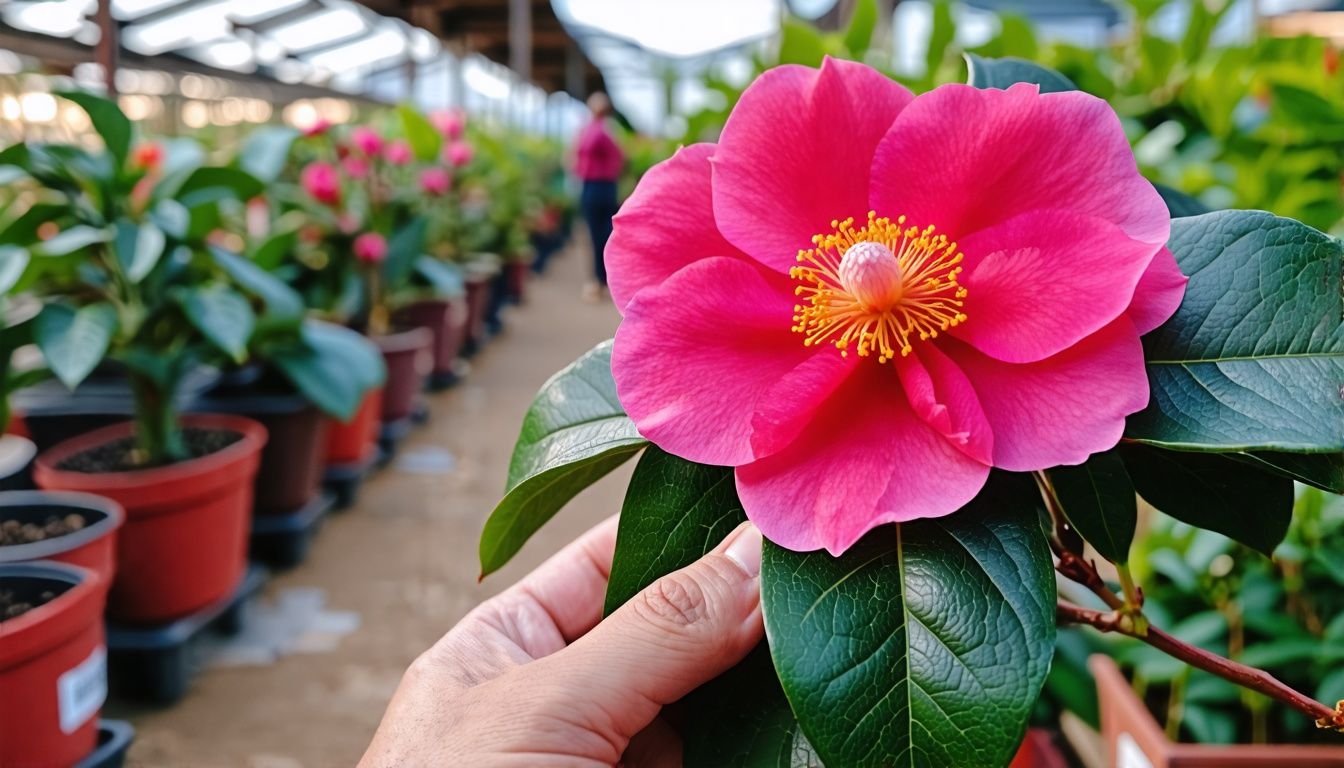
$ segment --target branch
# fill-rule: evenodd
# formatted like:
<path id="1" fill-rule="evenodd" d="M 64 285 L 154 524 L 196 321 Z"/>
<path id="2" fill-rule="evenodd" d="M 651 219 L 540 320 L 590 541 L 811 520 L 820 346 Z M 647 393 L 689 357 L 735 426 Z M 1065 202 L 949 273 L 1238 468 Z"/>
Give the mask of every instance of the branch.
<path id="1" fill-rule="evenodd" d="M 1314 719 L 1319 728 L 1344 732 L 1344 700 L 1333 709 L 1297 691 L 1266 672 L 1228 659 L 1184 642 L 1157 628 L 1149 626 L 1143 635 L 1137 633 L 1129 616 L 1116 612 L 1105 613 L 1060 601 L 1057 604 L 1057 617 L 1060 622 L 1091 626 L 1099 631 L 1119 633 L 1139 640 L 1194 667 L 1216 675 L 1243 687 L 1258 692 L 1283 703 Z"/>

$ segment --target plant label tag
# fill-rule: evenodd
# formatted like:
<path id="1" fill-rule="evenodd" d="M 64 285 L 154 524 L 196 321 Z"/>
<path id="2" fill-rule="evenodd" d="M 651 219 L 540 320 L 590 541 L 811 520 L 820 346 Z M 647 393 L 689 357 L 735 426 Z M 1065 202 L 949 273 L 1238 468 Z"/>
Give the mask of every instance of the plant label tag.
<path id="1" fill-rule="evenodd" d="M 60 676 L 57 683 L 59 718 L 61 730 L 69 735 L 98 713 L 106 698 L 107 684 L 106 649 L 100 644 L 86 659 Z"/>
<path id="2" fill-rule="evenodd" d="M 1134 739 L 1129 733 L 1121 733 L 1117 739 L 1116 768 L 1153 768 L 1153 764 Z"/>

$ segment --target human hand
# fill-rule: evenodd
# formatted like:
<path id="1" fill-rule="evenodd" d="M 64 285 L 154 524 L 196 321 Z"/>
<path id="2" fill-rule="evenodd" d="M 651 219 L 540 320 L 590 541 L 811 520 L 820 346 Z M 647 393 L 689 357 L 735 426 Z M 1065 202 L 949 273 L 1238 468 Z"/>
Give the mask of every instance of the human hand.
<path id="1" fill-rule="evenodd" d="M 750 523 L 742 525 L 700 561 L 658 580 L 599 624 L 615 542 L 616 521 L 613 517 L 578 539 L 511 588 L 478 606 L 409 667 L 361 763 L 361 768 L 400 766 L 681 766 L 681 738 L 658 716 L 662 709 L 737 664 L 763 637 L 759 595 L 761 535 Z"/>

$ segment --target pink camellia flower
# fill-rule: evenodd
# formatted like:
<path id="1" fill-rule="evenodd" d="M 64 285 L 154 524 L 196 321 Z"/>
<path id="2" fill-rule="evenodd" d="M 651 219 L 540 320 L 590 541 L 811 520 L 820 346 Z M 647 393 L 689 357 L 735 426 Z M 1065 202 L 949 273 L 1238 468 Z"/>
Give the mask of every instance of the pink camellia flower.
<path id="1" fill-rule="evenodd" d="M 387 161 L 393 165 L 402 166 L 408 164 L 412 161 L 413 157 L 412 148 L 404 141 L 399 140 L 391 142 L 387 145 L 384 151 L 384 156 Z"/>
<path id="2" fill-rule="evenodd" d="M 462 141 L 455 141 L 448 146 L 445 153 L 447 161 L 455 167 L 461 167 L 470 163 L 474 153 L 471 145 Z"/>
<path id="3" fill-rule="evenodd" d="M 420 188 L 427 194 L 435 196 L 440 196 L 447 193 L 451 185 L 451 178 L 447 171 L 441 168 L 434 167 L 425 169 L 419 177 Z"/>
<path id="4" fill-rule="evenodd" d="M 383 140 L 377 132 L 367 127 L 360 126 L 354 129 L 351 134 L 351 140 L 355 147 L 367 157 L 376 157 L 381 151 L 383 147 Z"/>
<path id="5" fill-rule="evenodd" d="M 429 113 L 429 119 L 431 123 L 445 138 L 456 141 L 463 135 L 465 124 L 465 119 L 461 112 L 456 110 L 440 110 Z"/>
<path id="6" fill-rule="evenodd" d="M 340 179 L 336 170 L 332 165 L 322 162 L 312 162 L 302 169 L 300 179 L 301 185 L 310 196 L 321 203 L 334 206 L 339 204 L 341 199 Z"/>
<path id="7" fill-rule="evenodd" d="M 367 232 L 356 237 L 353 243 L 353 250 L 357 259 L 368 264 L 379 264 L 386 258 L 388 248 L 386 240 L 382 235 L 375 232 Z"/>
<path id="8" fill-rule="evenodd" d="M 362 156 L 352 154 L 347 156 L 341 161 L 342 167 L 346 174 L 354 179 L 365 179 L 369 174 L 370 167 L 368 160 Z"/>
<path id="9" fill-rule="evenodd" d="M 1077 463 L 1118 443 L 1126 417 L 1147 405 L 1149 390 L 1139 336 L 1165 321 L 1180 304 L 1186 281 L 1166 247 L 1171 220 L 1159 195 L 1139 174 L 1119 121 L 1105 102 L 1081 92 L 1040 94 L 1035 84 L 990 91 L 950 84 L 918 96 L 867 66 L 828 59 L 819 70 L 787 65 L 765 73 L 741 96 L 717 143 L 687 146 L 649 172 L 619 213 L 606 253 L 612 296 L 623 315 L 612 358 L 619 399 L 643 435 L 672 454 L 702 463 L 735 467 L 736 486 L 747 514 L 771 540 L 789 549 L 843 551 L 876 525 L 951 514 L 979 493 L 992 467 L 1021 472 Z"/>

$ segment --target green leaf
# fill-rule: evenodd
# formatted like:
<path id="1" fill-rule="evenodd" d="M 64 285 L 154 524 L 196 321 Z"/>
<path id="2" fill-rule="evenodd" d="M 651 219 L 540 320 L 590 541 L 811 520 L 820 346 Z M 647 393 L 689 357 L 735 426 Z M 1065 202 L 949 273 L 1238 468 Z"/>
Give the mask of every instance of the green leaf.
<path id="1" fill-rule="evenodd" d="M 428 222 L 423 216 L 417 216 L 405 224 L 392 235 L 388 242 L 387 256 L 383 264 L 383 274 L 389 288 L 393 289 L 402 285 L 408 280 L 416 260 L 423 255 Z"/>
<path id="2" fill-rule="evenodd" d="M 196 329 L 216 347 L 235 361 L 241 363 L 247 359 L 247 345 L 255 325 L 255 316 L 247 299 L 226 285 L 216 283 L 203 286 L 193 286 L 177 292 L 176 297 L 187 318 Z"/>
<path id="3" fill-rule="evenodd" d="M 348 328 L 309 319 L 303 323 L 299 343 L 288 344 L 267 354 L 267 361 L 273 365 L 314 405 L 328 415 L 342 421 L 348 421 L 353 418 L 368 391 L 383 384 L 386 378 L 386 368 L 381 353 L 368 339 Z"/>
<path id="4" fill-rule="evenodd" d="M 1344 440 L 1344 296 L 1339 288 L 1344 262 L 1344 244 L 1300 223 L 1257 211 L 1221 211 L 1173 220 L 1169 246 L 1189 281 L 1181 307 L 1167 323 L 1143 338 L 1152 394 L 1149 407 L 1129 419 L 1126 438 L 1187 450 L 1226 451 L 1272 450 L 1311 453 L 1338 453 Z"/>
<path id="5" fill-rule="evenodd" d="M 778 58 L 780 64 L 799 64 L 811 67 L 820 67 L 826 54 L 825 41 L 819 32 L 811 26 L 795 19 L 787 17 L 781 22 L 779 52 Z"/>
<path id="6" fill-rule="evenodd" d="M 1163 184 L 1155 183 L 1153 185 L 1167 205 L 1170 214 L 1173 218 L 1193 216 L 1208 213 L 1211 209 L 1197 198 Z"/>
<path id="7" fill-rule="evenodd" d="M 111 239 L 111 234 L 108 230 L 85 225 L 76 225 L 64 230 L 47 240 L 36 245 L 33 250 L 37 255 L 46 256 L 65 256 L 96 244 L 105 243 Z"/>
<path id="8" fill-rule="evenodd" d="M 955 41 L 956 30 L 949 0 L 935 0 L 932 5 L 932 25 L 925 54 L 926 64 L 926 75 L 931 82 L 936 79 L 939 68 L 946 56 L 948 47 Z"/>
<path id="9" fill-rule="evenodd" d="M 125 164 L 129 153 L 133 127 L 131 122 L 120 109 L 114 101 L 91 93 L 75 91 L 57 91 L 56 95 L 72 101 L 81 107 L 87 114 L 93 127 L 102 138 L 107 149 L 115 159 L 116 167 L 121 169 Z"/>
<path id="10" fill-rule="evenodd" d="M 246 201 L 262 193 L 265 189 L 265 185 L 261 180 L 242 170 L 236 168 L 207 166 L 196 169 L 190 173 L 177 191 L 176 197 L 187 209 L 227 199 Z"/>
<path id="11" fill-rule="evenodd" d="M 1311 662 L 1324 650 L 1320 641 L 1312 637 L 1277 639 L 1252 644 L 1245 649 L 1239 661 L 1248 666 L 1264 669 Z"/>
<path id="12" fill-rule="evenodd" d="M 1119 451 L 1140 496 L 1159 510 L 1190 525 L 1221 533 L 1268 556 L 1283 539 L 1291 522 L 1294 499 L 1292 481 L 1260 471 L 1224 455 L 1164 450 L 1147 445 L 1124 444 Z"/>
<path id="13" fill-rule="evenodd" d="M 128 219 L 120 219 L 116 225 L 116 235 L 113 242 L 117 259 L 129 280 L 133 283 L 138 283 L 151 272 L 164 252 L 166 237 L 163 231 L 152 223 L 148 222 L 138 225 Z"/>
<path id="14" fill-rule="evenodd" d="M 460 298 L 465 296 L 465 283 L 462 271 L 458 265 L 445 262 L 430 256 L 423 255 L 415 259 L 414 266 L 415 274 L 425 281 L 432 289 L 436 296 L 444 298 Z"/>
<path id="15" fill-rule="evenodd" d="M 402 104 L 397 109 L 404 133 L 417 159 L 422 162 L 433 162 L 437 160 L 442 147 L 443 137 L 425 117 L 411 105 Z"/>
<path id="16" fill-rule="evenodd" d="M 1284 477 L 1290 478 L 1298 482 L 1336 494 L 1344 494 L 1344 453 L 1298 454 L 1264 451 L 1247 453 L 1227 454 L 1233 458 L 1244 461 Z"/>
<path id="17" fill-rule="evenodd" d="M 774 670 L 767 645 L 763 643 L 738 665 L 693 693 L 687 700 L 683 764 L 687 768 L 821 768 L 822 763 L 801 732 Z"/>
<path id="18" fill-rule="evenodd" d="M 238 158 L 238 163 L 242 170 L 259 180 L 267 184 L 275 182 L 283 171 L 287 162 L 292 144 L 299 134 L 295 129 L 278 126 L 263 126 L 252 131 L 244 142 Z"/>
<path id="19" fill-rule="evenodd" d="M 844 44 L 849 52 L 855 59 L 862 60 L 869 49 L 878 20 L 879 13 L 876 0 L 858 0 L 854 5 L 847 28 L 844 35 Z"/>
<path id="20" fill-rule="evenodd" d="M 527 539 L 573 497 L 635 454 L 646 445 L 618 401 L 611 372 L 611 342 L 607 340 L 546 381 L 528 410 L 510 464 L 506 494 L 487 520 L 478 546 L 483 577 L 503 566 L 520 549 Z"/>
<path id="21" fill-rule="evenodd" d="M 1122 565 L 1127 562 L 1137 525 L 1137 505 L 1134 487 L 1117 450 L 1092 455 L 1083 465 L 1055 467 L 1047 473 L 1069 522 L 1105 559 Z"/>
<path id="22" fill-rule="evenodd" d="M 824 552 L 796 553 L 767 543 L 763 559 L 762 600 L 766 629 L 779 678 L 806 735 L 826 763 L 833 765 L 929 768 L 975 765 L 1006 765 L 1016 751 L 1052 660 L 1055 638 L 1055 585 L 1051 556 L 1038 522 L 1039 494 L 1022 477 L 995 474 L 986 490 L 966 508 L 948 517 L 877 528 L 837 559 Z"/>
<path id="23" fill-rule="evenodd" d="M 47 304 L 37 318 L 33 330 L 34 340 L 54 374 L 68 388 L 72 390 L 82 382 L 104 358 L 117 327 L 117 315 L 114 307 L 107 303 L 96 303 L 76 309 L 64 304 Z"/>
<path id="24" fill-rule="evenodd" d="M 630 482 L 621 512 L 615 552 L 610 572 L 604 611 L 608 615 L 658 578 L 693 563 L 716 546 L 747 517 L 736 494 L 733 468 L 703 465 L 687 461 L 650 446 L 641 458 Z"/>
<path id="25" fill-rule="evenodd" d="M 1344 701 L 1344 665 L 1327 673 L 1321 680 L 1315 698 L 1324 703 L 1332 703 Z"/>
<path id="26" fill-rule="evenodd" d="M 19 280 L 23 275 L 30 261 L 30 255 L 27 249 L 16 245 L 0 245 L 0 293 L 8 292 Z"/>
<path id="27" fill-rule="evenodd" d="M 247 259 L 220 248 L 211 246 L 209 251 L 216 264 L 243 290 L 261 300 L 265 305 L 268 314 L 278 321 L 297 324 L 303 316 L 305 307 L 302 297 L 291 287 Z"/>
<path id="28" fill-rule="evenodd" d="M 270 237 L 256 247 L 252 255 L 251 261 L 258 267 L 268 271 L 273 270 L 283 265 L 292 253 L 297 241 L 297 230 L 290 229 L 273 233 Z"/>
<path id="29" fill-rule="evenodd" d="M 991 59 L 968 53 L 964 55 L 968 65 L 968 83 L 978 88 L 990 88 L 1007 89 L 1013 84 L 1022 82 L 1038 84 L 1041 93 L 1060 92 L 1077 90 L 1076 86 L 1066 77 L 1055 71 L 1026 60 L 1011 57 Z"/>

